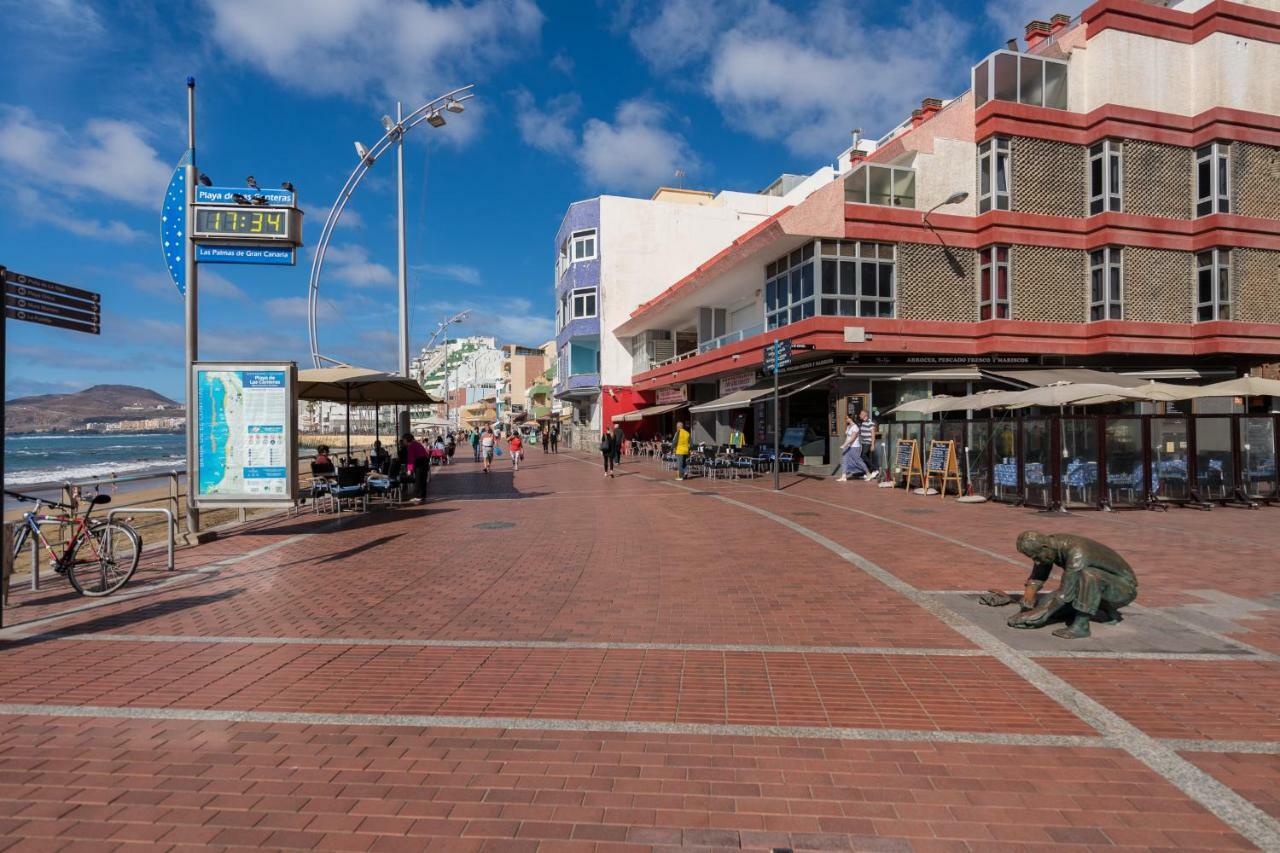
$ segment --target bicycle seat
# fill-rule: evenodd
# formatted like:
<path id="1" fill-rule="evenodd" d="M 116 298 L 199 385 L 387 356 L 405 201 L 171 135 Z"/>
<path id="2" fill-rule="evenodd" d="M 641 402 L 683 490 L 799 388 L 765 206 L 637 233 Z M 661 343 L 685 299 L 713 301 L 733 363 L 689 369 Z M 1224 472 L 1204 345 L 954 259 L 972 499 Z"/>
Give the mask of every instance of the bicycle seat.
<path id="1" fill-rule="evenodd" d="M 111 496 L 104 494 L 95 494 L 91 500 L 91 503 L 95 505 L 107 504 L 111 502 Z"/>

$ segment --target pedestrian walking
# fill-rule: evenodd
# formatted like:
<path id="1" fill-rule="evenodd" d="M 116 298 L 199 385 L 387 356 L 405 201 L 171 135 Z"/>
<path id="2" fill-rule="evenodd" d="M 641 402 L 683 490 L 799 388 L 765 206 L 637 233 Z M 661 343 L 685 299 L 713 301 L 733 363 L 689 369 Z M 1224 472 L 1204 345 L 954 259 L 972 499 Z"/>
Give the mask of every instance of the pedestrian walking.
<path id="1" fill-rule="evenodd" d="M 550 440 L 552 453 L 558 453 L 558 446 L 560 435 L 560 427 L 558 423 L 554 423 L 551 428 L 551 436 Z"/>
<path id="2" fill-rule="evenodd" d="M 614 448 L 614 439 L 611 433 L 607 430 L 602 433 L 599 446 L 602 457 L 605 477 L 612 478 L 615 461 Z"/>
<path id="3" fill-rule="evenodd" d="M 684 480 L 686 474 L 688 459 L 690 453 L 691 439 L 689 432 L 685 430 L 682 422 L 677 422 L 673 439 L 673 448 L 678 466 L 677 480 Z"/>
<path id="4" fill-rule="evenodd" d="M 430 457 L 427 449 L 411 432 L 403 434 L 408 470 L 413 479 L 415 496 L 412 503 L 422 504 L 425 499 L 430 472 Z"/>
<path id="5" fill-rule="evenodd" d="M 867 470 L 862 459 L 860 436 L 858 425 L 853 416 L 846 416 L 845 437 L 840 449 L 842 460 L 842 474 L 836 482 L 845 482 L 852 477 L 865 475 Z"/>
<path id="6" fill-rule="evenodd" d="M 513 432 L 508 441 L 508 447 L 512 463 L 513 471 L 518 471 L 520 462 L 523 456 L 523 440 L 519 432 Z"/>
<path id="7" fill-rule="evenodd" d="M 548 425 L 541 430 L 541 443 L 542 451 L 545 453 L 549 452 L 550 448 L 550 429 Z"/>
<path id="8" fill-rule="evenodd" d="M 483 463 L 483 473 L 489 473 L 494 455 L 496 444 L 496 439 L 493 431 L 490 427 L 486 427 L 483 432 L 480 438 L 480 450 Z"/>
<path id="9" fill-rule="evenodd" d="M 475 430 L 470 430 L 470 441 L 473 451 L 474 461 L 478 462 L 481 461 L 480 440 L 480 436 L 479 432 Z"/>
<path id="10" fill-rule="evenodd" d="M 878 427 L 867 410 L 862 410 L 860 414 L 859 429 L 862 460 L 868 473 L 865 479 L 873 480 L 879 477 L 878 466 L 874 452 L 876 442 L 878 438 Z"/>
<path id="11" fill-rule="evenodd" d="M 625 436 L 623 429 L 620 424 L 615 424 L 612 433 L 612 440 L 614 459 L 613 457 L 614 467 L 620 465 Z"/>

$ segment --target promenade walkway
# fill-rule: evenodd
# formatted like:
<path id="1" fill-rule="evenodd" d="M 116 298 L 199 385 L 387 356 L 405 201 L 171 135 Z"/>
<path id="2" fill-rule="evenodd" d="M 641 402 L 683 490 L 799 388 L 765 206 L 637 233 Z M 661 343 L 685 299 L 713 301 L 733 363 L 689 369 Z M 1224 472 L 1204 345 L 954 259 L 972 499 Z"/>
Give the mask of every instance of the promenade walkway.
<path id="1" fill-rule="evenodd" d="M 779 494 L 767 482 L 675 481 L 651 462 L 628 461 L 611 481 L 591 456 L 533 451 L 519 474 L 502 465 L 486 477 L 469 458 L 440 472 L 428 504 L 340 517 L 277 518 L 180 554 L 178 574 L 147 570 L 119 596 L 97 602 L 76 598 L 60 579 L 37 594 L 18 589 L 0 635 L 0 850 L 312 849 L 361 850 L 613 850 L 658 848 L 907 850 L 1280 849 L 1280 510 L 1049 515 L 998 505 L 967 506 L 862 484 L 787 478 Z M 1037 528 L 1095 536 L 1131 559 L 1140 580 L 1140 598 L 1120 626 L 1095 626 L 1093 640 L 1070 642 L 1003 626 L 1008 612 L 977 606 L 975 594 L 992 586 L 1017 588 L 1028 568 L 1012 547 L 1019 530 Z"/>

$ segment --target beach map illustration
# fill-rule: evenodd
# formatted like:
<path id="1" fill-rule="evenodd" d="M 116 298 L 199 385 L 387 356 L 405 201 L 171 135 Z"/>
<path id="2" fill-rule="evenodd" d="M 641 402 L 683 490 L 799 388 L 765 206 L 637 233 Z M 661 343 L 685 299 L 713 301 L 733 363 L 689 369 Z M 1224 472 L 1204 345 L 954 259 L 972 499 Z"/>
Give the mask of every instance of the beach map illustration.
<path id="1" fill-rule="evenodd" d="M 286 371 L 199 370 L 197 374 L 199 495 L 223 497 L 246 496 L 267 497 L 288 495 L 287 483 L 289 442 L 286 434 L 289 400 Z"/>

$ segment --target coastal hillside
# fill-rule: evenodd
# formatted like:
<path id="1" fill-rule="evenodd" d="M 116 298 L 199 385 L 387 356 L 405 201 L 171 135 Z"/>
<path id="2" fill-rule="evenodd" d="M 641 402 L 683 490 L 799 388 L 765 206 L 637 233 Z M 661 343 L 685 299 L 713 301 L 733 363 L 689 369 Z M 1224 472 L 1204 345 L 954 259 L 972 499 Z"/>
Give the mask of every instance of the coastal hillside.
<path id="1" fill-rule="evenodd" d="M 135 386 L 103 384 L 70 394 L 51 394 L 17 398 L 5 401 L 5 431 L 9 434 L 31 432 L 62 432 L 87 429 L 90 424 L 117 424 L 122 422 L 179 416 L 183 414 L 181 404 L 149 389 Z"/>

